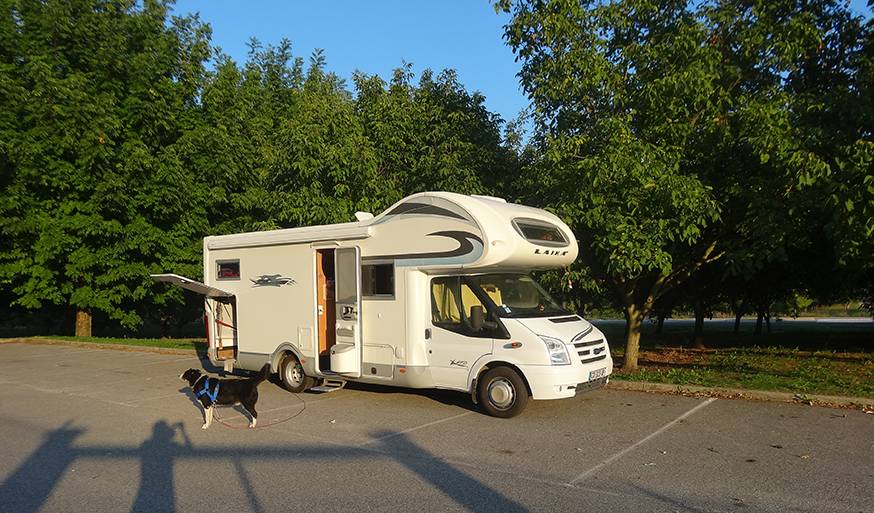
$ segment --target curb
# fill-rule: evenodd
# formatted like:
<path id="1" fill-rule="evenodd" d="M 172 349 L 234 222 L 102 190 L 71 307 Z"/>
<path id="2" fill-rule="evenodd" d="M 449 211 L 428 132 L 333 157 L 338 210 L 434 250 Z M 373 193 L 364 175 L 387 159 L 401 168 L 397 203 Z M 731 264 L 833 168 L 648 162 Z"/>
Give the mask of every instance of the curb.
<path id="1" fill-rule="evenodd" d="M 92 349 L 103 349 L 130 352 L 140 352 L 164 354 L 185 355 L 197 355 L 197 349 L 165 348 L 146 346 L 115 344 L 71 341 L 46 338 L 13 338 L 0 340 L 0 344 L 19 343 L 35 345 L 51 345 L 68 346 Z"/>
<path id="2" fill-rule="evenodd" d="M 811 405 L 838 407 L 851 407 L 874 408 L 874 398 L 837 396 L 768 391 L 689 385 L 676 385 L 660 383 L 617 380 L 609 381 L 608 388 L 618 390 L 688 395 L 701 395 L 732 399 L 743 399 L 763 401 L 799 403 Z"/>

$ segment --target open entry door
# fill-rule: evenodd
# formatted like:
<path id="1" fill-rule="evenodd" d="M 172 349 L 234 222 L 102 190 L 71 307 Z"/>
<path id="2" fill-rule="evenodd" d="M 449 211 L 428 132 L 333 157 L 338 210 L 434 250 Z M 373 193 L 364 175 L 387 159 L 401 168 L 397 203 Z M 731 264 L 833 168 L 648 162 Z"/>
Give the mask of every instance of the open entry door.
<path id="1" fill-rule="evenodd" d="M 361 377 L 362 348 L 361 335 L 361 297 L 360 250 L 357 246 L 348 248 L 339 248 L 335 250 L 335 273 L 336 293 L 335 297 L 336 315 L 336 340 L 330 351 L 330 367 L 332 371 L 345 376 L 354 377 Z"/>
<path id="2" fill-rule="evenodd" d="M 210 359 L 214 362 L 234 359 L 236 355 L 237 341 L 236 316 L 236 299 L 234 294 L 176 274 L 152 274 L 151 278 L 156 281 L 170 283 L 205 296 L 205 323 Z"/>

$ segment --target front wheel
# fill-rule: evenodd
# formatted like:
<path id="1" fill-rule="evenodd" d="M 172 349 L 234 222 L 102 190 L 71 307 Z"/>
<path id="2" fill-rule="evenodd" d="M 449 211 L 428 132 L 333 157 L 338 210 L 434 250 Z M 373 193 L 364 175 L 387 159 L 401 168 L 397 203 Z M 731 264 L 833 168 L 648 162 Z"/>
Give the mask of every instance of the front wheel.
<path id="1" fill-rule="evenodd" d="M 477 385 L 477 393 L 478 401 L 489 415 L 501 418 L 508 418 L 516 416 L 525 409 L 529 397 L 526 385 L 519 374 L 511 368 L 501 366 L 486 371 L 479 379 Z"/>
<path id="2" fill-rule="evenodd" d="M 312 387 L 315 382 L 313 378 L 306 375 L 302 366 L 298 358 L 293 355 L 289 355 L 284 358 L 280 367 L 280 376 L 283 387 L 289 391 L 295 393 L 300 393 Z"/>

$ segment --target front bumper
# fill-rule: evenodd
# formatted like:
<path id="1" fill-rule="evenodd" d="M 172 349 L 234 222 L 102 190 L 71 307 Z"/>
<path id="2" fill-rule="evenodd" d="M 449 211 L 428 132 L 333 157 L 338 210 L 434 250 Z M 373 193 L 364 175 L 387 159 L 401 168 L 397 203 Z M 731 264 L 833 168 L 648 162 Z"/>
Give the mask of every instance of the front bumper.
<path id="1" fill-rule="evenodd" d="M 588 364 L 576 364 L 560 366 L 530 365 L 520 365 L 519 367 L 525 376 L 531 389 L 533 399 L 542 400 L 569 398 L 574 397 L 577 393 L 599 388 L 606 384 L 613 369 L 613 361 L 609 355 L 605 359 Z M 590 373 L 604 369 L 605 374 L 590 380 Z"/>

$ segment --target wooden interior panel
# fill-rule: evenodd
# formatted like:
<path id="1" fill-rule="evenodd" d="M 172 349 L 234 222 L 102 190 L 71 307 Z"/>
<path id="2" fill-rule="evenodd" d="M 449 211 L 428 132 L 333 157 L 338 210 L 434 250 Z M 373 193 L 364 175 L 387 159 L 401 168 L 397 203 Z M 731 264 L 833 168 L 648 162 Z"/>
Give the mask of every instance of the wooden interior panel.
<path id="1" fill-rule="evenodd" d="M 319 249 L 316 256 L 317 276 L 317 293 L 319 309 L 318 322 L 319 355 L 327 355 L 330 347 L 334 345 L 336 336 L 335 327 L 336 319 L 334 269 L 334 249 Z"/>

